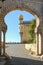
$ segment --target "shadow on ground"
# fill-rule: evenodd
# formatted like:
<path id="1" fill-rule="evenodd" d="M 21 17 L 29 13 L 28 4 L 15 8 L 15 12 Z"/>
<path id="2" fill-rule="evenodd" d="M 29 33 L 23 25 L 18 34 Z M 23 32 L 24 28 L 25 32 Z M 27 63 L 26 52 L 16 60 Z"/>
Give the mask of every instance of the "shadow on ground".
<path id="1" fill-rule="evenodd" d="M 41 61 L 30 59 L 23 58 L 17 57 L 12 57 L 9 59 L 7 59 L 4 65 L 43 65 L 43 61 Z"/>

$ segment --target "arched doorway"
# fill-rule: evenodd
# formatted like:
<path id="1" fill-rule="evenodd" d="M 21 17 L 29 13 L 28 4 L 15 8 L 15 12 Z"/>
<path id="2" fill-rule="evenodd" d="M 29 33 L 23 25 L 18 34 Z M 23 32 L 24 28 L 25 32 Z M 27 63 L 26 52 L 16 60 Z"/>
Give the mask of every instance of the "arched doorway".
<path id="1" fill-rule="evenodd" d="M 21 1 L 21 0 L 9 0 L 8 1 L 6 0 L 3 2 L 3 5 L 1 6 L 0 22 L 1 24 L 0 24 L 0 46 L 1 46 L 1 31 L 4 31 L 4 33 L 5 33 L 6 30 L 6 27 L 4 29 L 3 28 L 1 29 L 1 27 L 3 27 L 3 23 L 5 22 L 3 21 L 4 17 L 9 12 L 13 10 L 18 10 L 19 9 L 19 10 L 24 10 L 29 12 L 32 13 L 36 17 L 36 44 L 37 44 L 37 54 L 42 54 L 43 52 L 42 50 L 43 48 L 41 48 L 42 47 L 42 39 L 40 44 L 41 44 L 41 46 L 39 46 L 39 37 L 41 36 L 39 35 L 39 37 L 38 36 L 37 34 L 41 34 L 42 30 L 41 30 L 40 26 L 42 26 L 42 24 L 40 24 L 40 21 L 42 22 L 43 20 L 40 17 L 42 13 L 41 13 L 41 11 L 39 10 L 41 8 L 42 2 L 39 3 L 39 2 L 37 3 L 37 1 L 28 1 L 27 0 L 25 1 L 25 0 L 23 0 Z M 4 54 L 5 54 L 5 34 L 4 34 Z M 40 50 L 41 53 L 39 53 L 39 50 Z M 39 6 L 40 5 L 40 8 L 38 8 Z M 35 4 L 35 6 L 34 5 Z M 39 26 L 39 25 L 41 25 Z M 1 49 L 1 47 L 0 48 Z M 39 5 L 38 4 L 39 4 Z M 41 5 L 40 5 L 41 4 Z M 2 25 L 2 26 L 1 26 Z M 39 49 L 40 48 L 40 49 Z M 40 49 L 41 49 L 41 50 Z M 0 51 L 1 51 L 1 50 Z"/>

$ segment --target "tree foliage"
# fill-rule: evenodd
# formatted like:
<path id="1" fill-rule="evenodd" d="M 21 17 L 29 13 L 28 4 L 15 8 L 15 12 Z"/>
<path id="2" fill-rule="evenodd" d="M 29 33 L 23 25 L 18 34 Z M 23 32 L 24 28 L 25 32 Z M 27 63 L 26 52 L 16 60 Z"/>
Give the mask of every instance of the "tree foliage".
<path id="1" fill-rule="evenodd" d="M 35 32 L 34 32 L 36 24 L 36 20 L 35 19 L 31 21 L 29 27 L 28 31 L 29 37 L 29 43 L 31 43 L 35 42 Z"/>

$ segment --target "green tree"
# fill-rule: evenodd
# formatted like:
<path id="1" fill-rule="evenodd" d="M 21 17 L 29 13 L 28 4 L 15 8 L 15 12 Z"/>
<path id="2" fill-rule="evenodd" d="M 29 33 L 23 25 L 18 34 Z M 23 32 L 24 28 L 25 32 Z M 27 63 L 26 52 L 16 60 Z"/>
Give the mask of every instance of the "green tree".
<path id="1" fill-rule="evenodd" d="M 35 41 L 35 32 L 34 32 L 36 24 L 36 20 L 35 19 L 31 21 L 29 27 L 28 31 L 29 37 L 29 41 L 27 42 L 31 43 L 34 43 Z"/>

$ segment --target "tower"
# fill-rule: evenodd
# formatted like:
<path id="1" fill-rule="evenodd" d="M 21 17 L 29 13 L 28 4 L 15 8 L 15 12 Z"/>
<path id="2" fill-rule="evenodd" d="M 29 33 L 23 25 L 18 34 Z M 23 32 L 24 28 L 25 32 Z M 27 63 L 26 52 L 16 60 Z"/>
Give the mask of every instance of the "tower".
<path id="1" fill-rule="evenodd" d="M 23 15 L 21 15 L 19 16 L 20 26 L 20 33 L 19 31 L 21 38 L 21 42 L 22 44 L 22 39 L 23 31 L 23 27 L 22 22 L 23 24 L 23 17 L 24 19 Z"/>
<path id="2" fill-rule="evenodd" d="M 28 30 L 30 23 L 30 21 L 23 21 L 23 17 L 24 19 L 23 15 L 21 15 L 19 16 L 20 26 L 20 33 L 19 31 L 21 38 L 21 43 L 27 43 L 29 39 Z"/>
<path id="3" fill-rule="evenodd" d="M 24 19 L 23 15 L 20 15 L 19 18 L 21 24 L 23 21 L 23 17 Z"/>

